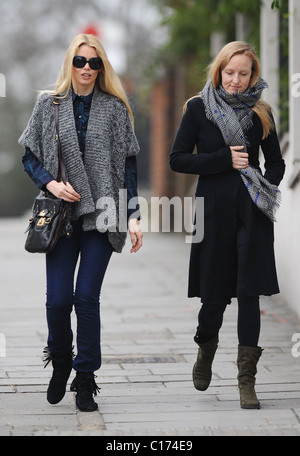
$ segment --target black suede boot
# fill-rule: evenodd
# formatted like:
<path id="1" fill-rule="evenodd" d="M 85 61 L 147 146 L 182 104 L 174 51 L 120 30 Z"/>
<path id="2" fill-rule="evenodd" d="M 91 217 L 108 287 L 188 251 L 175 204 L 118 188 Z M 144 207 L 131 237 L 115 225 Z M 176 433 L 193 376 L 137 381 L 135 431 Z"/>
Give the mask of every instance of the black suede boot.
<path id="1" fill-rule="evenodd" d="M 85 412 L 90 412 L 94 411 L 98 409 L 98 404 L 94 400 L 93 395 L 97 396 L 97 392 L 100 392 L 100 389 L 95 382 L 94 378 L 96 378 L 92 372 L 77 372 L 75 377 L 71 385 L 71 391 L 76 392 L 76 405 L 79 410 Z"/>
<path id="2" fill-rule="evenodd" d="M 47 399 L 50 404 L 56 404 L 60 402 L 63 398 L 65 394 L 66 390 L 66 386 L 72 369 L 73 356 L 73 352 L 68 353 L 62 357 L 58 357 L 53 354 L 49 351 L 48 347 L 44 348 L 45 359 L 44 357 L 45 364 L 44 368 L 52 361 L 53 368 L 53 372 L 52 377 L 49 384 L 47 392 Z"/>

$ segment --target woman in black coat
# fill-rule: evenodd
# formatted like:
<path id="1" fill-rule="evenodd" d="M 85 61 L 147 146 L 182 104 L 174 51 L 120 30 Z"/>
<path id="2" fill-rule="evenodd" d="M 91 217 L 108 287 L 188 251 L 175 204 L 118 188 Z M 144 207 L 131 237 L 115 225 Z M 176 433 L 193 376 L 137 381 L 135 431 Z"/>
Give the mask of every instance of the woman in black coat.
<path id="1" fill-rule="evenodd" d="M 211 367 L 218 342 L 218 334 L 222 324 L 224 310 L 234 296 L 238 298 L 238 364 L 239 372 L 238 377 L 242 408 L 260 408 L 254 389 L 256 366 L 262 351 L 258 344 L 260 329 L 260 318 L 259 295 L 270 295 L 279 293 L 274 256 L 274 238 L 273 227 L 274 215 L 279 204 L 280 193 L 277 187 L 282 179 L 285 169 L 270 106 L 260 99 L 261 91 L 268 86 L 259 76 L 259 61 L 253 48 L 246 43 L 236 41 L 226 45 L 211 64 L 208 81 L 201 93 L 188 101 L 170 156 L 170 165 L 173 171 L 199 175 L 196 197 L 204 197 L 204 237 L 202 241 L 192 243 L 190 261 L 188 297 L 201 297 L 202 306 L 199 313 L 195 342 L 199 345 L 198 356 L 193 371 L 194 386 L 199 390 L 206 390 L 211 380 Z M 259 156 L 260 147 L 263 153 L 265 172 L 263 177 L 260 169 Z"/>

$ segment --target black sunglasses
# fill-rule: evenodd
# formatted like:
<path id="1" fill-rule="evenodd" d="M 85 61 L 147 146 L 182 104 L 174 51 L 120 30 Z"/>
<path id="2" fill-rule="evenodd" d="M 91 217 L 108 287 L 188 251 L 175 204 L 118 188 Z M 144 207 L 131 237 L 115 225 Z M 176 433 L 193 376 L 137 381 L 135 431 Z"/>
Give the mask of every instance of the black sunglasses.
<path id="1" fill-rule="evenodd" d="M 78 55 L 73 57 L 73 66 L 76 68 L 82 68 L 87 64 L 85 63 L 89 63 L 90 68 L 93 70 L 99 70 L 101 67 L 103 63 L 101 58 L 99 57 L 95 57 L 88 60 L 83 56 Z"/>

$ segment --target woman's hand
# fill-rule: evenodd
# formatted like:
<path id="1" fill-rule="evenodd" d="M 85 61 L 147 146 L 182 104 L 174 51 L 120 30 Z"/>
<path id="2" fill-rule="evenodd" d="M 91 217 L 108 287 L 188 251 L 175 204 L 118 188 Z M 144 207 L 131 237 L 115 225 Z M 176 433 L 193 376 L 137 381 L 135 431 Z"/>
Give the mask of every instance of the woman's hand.
<path id="1" fill-rule="evenodd" d="M 244 146 L 231 146 L 230 149 L 231 149 L 232 159 L 232 165 L 234 169 L 244 169 L 249 166 L 248 157 L 248 153 L 240 151 L 244 149 Z"/>
<path id="2" fill-rule="evenodd" d="M 131 241 L 132 247 L 130 251 L 131 253 L 135 253 L 139 250 L 142 245 L 143 234 L 141 230 L 140 229 L 140 225 L 138 219 L 134 218 L 129 220 L 129 230 Z"/>
<path id="3" fill-rule="evenodd" d="M 65 185 L 63 182 L 58 182 L 54 180 L 51 180 L 46 186 L 47 189 L 55 196 L 68 202 L 76 202 L 80 201 L 80 196 L 73 188 L 70 183 L 67 182 Z"/>

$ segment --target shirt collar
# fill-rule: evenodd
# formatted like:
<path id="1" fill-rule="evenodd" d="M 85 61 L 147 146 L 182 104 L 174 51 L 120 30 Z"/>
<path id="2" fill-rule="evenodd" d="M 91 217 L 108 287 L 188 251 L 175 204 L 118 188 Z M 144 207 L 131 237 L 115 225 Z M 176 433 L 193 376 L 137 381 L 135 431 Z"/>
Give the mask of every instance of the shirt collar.
<path id="1" fill-rule="evenodd" d="M 90 104 L 93 96 L 94 90 L 89 94 L 85 96 L 80 96 L 75 93 L 73 87 L 72 88 L 72 95 L 73 103 L 75 99 L 80 100 L 81 100 L 85 103 L 83 104 Z"/>

